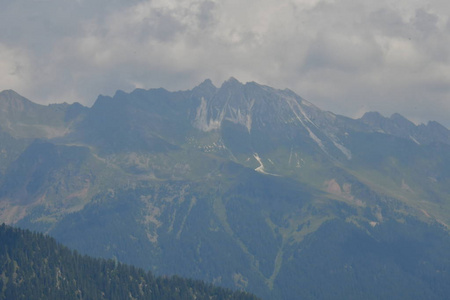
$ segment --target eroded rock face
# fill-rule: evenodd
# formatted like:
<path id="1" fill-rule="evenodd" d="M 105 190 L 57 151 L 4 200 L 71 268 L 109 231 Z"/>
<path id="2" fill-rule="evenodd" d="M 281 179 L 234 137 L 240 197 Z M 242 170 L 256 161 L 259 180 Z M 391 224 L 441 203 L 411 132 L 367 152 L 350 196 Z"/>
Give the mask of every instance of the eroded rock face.
<path id="1" fill-rule="evenodd" d="M 235 288 L 244 288 L 271 299 L 288 299 L 322 293 L 325 287 L 331 294 L 339 292 L 335 287 L 353 287 L 372 282 L 371 274 L 390 279 L 405 278 L 403 289 L 420 289 L 432 299 L 433 294 L 423 276 L 417 279 L 414 274 L 426 273 L 439 283 L 440 295 L 444 294 L 449 279 L 445 272 L 435 272 L 449 254 L 438 251 L 446 248 L 450 218 L 450 146 L 446 139 L 450 131 L 435 122 L 417 126 L 397 114 L 387 118 L 373 112 L 355 120 L 323 111 L 289 90 L 278 90 L 252 82 L 243 84 L 232 78 L 218 88 L 207 80 L 191 91 L 172 92 L 162 89 L 136 90 L 131 93 L 119 91 L 112 97 L 100 96 L 92 108 L 65 104 L 39 106 L 9 91 L 0 94 L 0 221 L 49 233 L 73 248 L 97 256 L 112 257 L 150 269 L 159 274 L 176 274 L 198 278 Z M 424 270 L 419 265 L 413 274 L 404 271 L 395 251 L 413 244 L 420 250 L 411 254 L 412 259 L 434 267 Z M 385 285 L 357 295 L 368 295 L 391 288 Z M 440 247 L 429 248 L 425 236 L 431 235 Z M 381 264 L 388 269 L 377 269 Z"/>

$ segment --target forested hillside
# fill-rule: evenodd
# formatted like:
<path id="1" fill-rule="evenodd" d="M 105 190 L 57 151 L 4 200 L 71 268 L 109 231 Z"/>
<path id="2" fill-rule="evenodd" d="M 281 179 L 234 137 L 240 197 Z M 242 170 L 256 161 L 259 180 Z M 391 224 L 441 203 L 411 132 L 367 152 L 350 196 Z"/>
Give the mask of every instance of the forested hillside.
<path id="1" fill-rule="evenodd" d="M 10 300 L 15 299 L 93 299 L 155 299 L 159 300 L 168 299 L 172 300 L 177 299 L 258 299 L 254 296 L 243 292 L 235 292 L 198 281 L 176 277 L 155 277 L 149 272 L 111 260 L 98 259 L 81 255 L 57 243 L 54 239 L 41 234 L 10 227 L 3 224 L 0 228 L 0 299 Z"/>

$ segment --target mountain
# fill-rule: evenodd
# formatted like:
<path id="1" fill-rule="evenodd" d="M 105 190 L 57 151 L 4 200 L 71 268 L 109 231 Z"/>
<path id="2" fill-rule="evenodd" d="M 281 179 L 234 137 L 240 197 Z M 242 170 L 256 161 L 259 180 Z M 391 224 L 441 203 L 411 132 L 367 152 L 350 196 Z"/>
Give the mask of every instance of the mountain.
<path id="1" fill-rule="evenodd" d="M 171 299 L 241 299 L 258 299 L 252 295 L 242 292 L 234 292 L 197 281 L 175 277 L 154 277 L 151 273 L 135 267 L 122 264 L 113 260 L 96 259 L 78 254 L 59 244 L 53 239 L 43 235 L 10 227 L 3 224 L 0 228 L 0 270 L 2 275 L 0 279 L 0 299 L 122 299 Z"/>
<path id="2" fill-rule="evenodd" d="M 54 104 L 47 106 L 40 105 L 32 102 L 11 90 L 6 90 L 0 93 L 0 124 L 3 130 L 15 137 L 26 138 L 53 138 L 63 136 L 69 132 L 73 123 L 88 109 L 77 103 L 70 105 L 66 103 L 60 104 Z"/>
<path id="3" fill-rule="evenodd" d="M 164 89 L 136 90 L 130 93 L 119 91 L 112 97 L 100 96 L 91 108 L 65 104 L 44 106 L 35 104 L 10 91 L 0 92 L 0 107 L 8 107 L 9 112 L 0 123 L 1 155 L 0 160 L 0 221 L 49 234 L 73 249 L 98 257 L 112 258 L 150 270 L 158 275 L 178 275 L 200 279 L 226 287 L 243 289 L 268 299 L 362 299 L 398 298 L 417 299 L 442 299 L 448 293 L 450 254 L 445 253 L 450 239 L 450 130 L 435 122 L 416 125 L 397 113 L 387 118 L 374 111 L 357 120 L 322 110 L 289 90 L 279 90 L 252 82 L 244 84 L 231 77 L 218 88 L 208 79 L 192 90 L 171 92 Z M 20 105 L 6 105 L 11 97 L 30 106 L 29 115 L 37 115 L 32 122 L 22 115 Z M 59 135 L 48 135 L 48 128 L 58 128 Z"/>
<path id="4" fill-rule="evenodd" d="M 450 144 L 450 133 L 445 127 L 436 122 L 428 122 L 428 125 L 421 124 L 417 127 L 416 125 L 399 114 L 395 113 L 390 118 L 386 118 L 375 112 L 370 112 L 365 114 L 360 120 L 369 126 L 370 131 L 376 131 L 403 138 L 412 140 L 417 144 L 429 144 L 435 142 L 439 142 L 447 144 Z"/>

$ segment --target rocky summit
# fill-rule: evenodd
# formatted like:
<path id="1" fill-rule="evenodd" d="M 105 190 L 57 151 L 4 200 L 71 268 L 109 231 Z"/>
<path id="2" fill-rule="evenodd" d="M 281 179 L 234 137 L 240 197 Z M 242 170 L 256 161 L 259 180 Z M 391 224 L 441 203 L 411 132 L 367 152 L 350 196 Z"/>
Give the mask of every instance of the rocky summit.
<path id="1" fill-rule="evenodd" d="M 450 234 L 450 130 L 436 122 L 416 125 L 397 113 L 387 118 L 376 112 L 369 112 L 359 119 L 353 119 L 322 110 L 289 90 L 279 90 L 252 82 L 244 84 L 231 77 L 218 88 L 208 79 L 192 90 L 172 92 L 162 89 L 137 89 L 130 93 L 119 91 L 112 97 L 100 96 L 91 108 L 77 104 L 38 105 L 12 91 L 0 92 L 0 222 L 47 233 L 66 245 L 88 255 L 114 259 L 150 270 L 157 275 L 181 275 L 203 280 L 222 286 L 251 292 L 265 299 L 443 299 L 450 294 Z"/>

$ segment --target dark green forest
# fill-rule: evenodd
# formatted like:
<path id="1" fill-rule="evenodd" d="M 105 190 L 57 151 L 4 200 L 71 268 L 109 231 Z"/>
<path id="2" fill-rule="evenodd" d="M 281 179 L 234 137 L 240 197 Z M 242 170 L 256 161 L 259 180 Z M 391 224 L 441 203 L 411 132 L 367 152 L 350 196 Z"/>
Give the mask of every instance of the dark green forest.
<path id="1" fill-rule="evenodd" d="M 176 276 L 168 277 L 154 277 L 151 272 L 112 260 L 99 259 L 80 254 L 64 246 L 57 243 L 54 239 L 42 234 L 11 227 L 4 224 L 0 226 L 0 299 L 10 300 L 15 299 L 91 299 L 156 299 L 160 300 L 167 299 L 240 299 L 257 299 L 256 297 L 248 293 L 219 288 L 201 281 L 181 278 Z"/>

